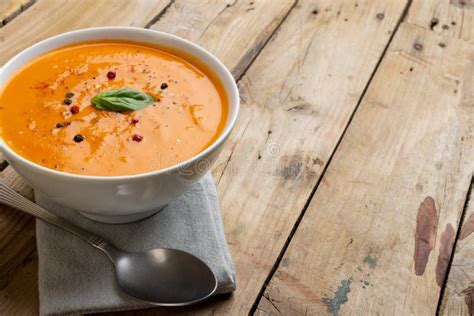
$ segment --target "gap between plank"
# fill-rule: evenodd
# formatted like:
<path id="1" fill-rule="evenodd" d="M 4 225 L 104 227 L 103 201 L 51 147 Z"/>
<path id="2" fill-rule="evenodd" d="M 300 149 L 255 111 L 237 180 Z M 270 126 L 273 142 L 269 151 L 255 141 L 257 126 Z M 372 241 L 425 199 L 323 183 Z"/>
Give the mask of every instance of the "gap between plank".
<path id="1" fill-rule="evenodd" d="M 144 26 L 145 29 L 149 29 L 152 25 L 156 24 L 166 13 L 169 9 L 175 2 L 175 0 L 170 0 L 170 2 L 163 8 L 161 12 L 160 12 L 153 18 Z"/>
<path id="2" fill-rule="evenodd" d="M 273 277 L 278 268 L 281 261 L 289 245 L 311 202 L 328 168 L 348 129 L 375 75 L 380 65 L 386 54 L 391 43 L 401 24 L 405 19 L 412 4 L 412 0 L 408 0 L 402 13 L 399 18 L 391 35 L 383 51 L 362 92 L 354 109 L 349 118 L 348 122 L 345 127 L 325 166 L 317 182 L 311 192 L 287 239 L 277 259 L 257 296 L 256 300 L 249 311 L 249 315 L 254 315 L 270 281 Z"/>
<path id="3" fill-rule="evenodd" d="M 463 223 L 466 215 L 469 204 L 472 191 L 474 187 L 474 175 L 473 175 L 470 182 L 461 214 L 458 227 L 453 245 L 452 246 L 451 256 L 450 256 L 448 265 L 446 270 L 444 279 L 443 284 L 441 288 L 439 297 L 436 311 L 436 315 L 440 315 L 441 309 L 446 288 L 447 287 L 448 277 L 450 273 L 453 262 L 455 256 L 455 252 L 458 241 L 459 241 Z"/>
<path id="4" fill-rule="evenodd" d="M 0 24 L 0 28 L 1 28 L 11 21 L 16 17 L 29 8 L 35 3 L 36 3 L 37 0 L 31 0 L 26 3 L 21 5 L 20 8 L 4 18 L 1 22 Z"/>
<path id="5" fill-rule="evenodd" d="M 1 161 L 0 162 L 0 172 L 4 171 L 7 167 L 9 165 L 7 161 L 5 160 Z"/>
<path id="6" fill-rule="evenodd" d="M 271 33 L 268 37 L 266 41 L 264 41 L 260 49 L 245 68 L 241 75 L 237 78 L 235 78 L 237 83 L 238 82 L 239 82 L 241 78 L 243 78 L 246 74 L 248 70 L 253 64 L 256 59 L 269 42 L 275 35 L 275 33 L 279 30 L 281 26 L 286 20 L 297 4 L 298 4 L 299 0 L 295 0 L 293 4 L 290 8 L 286 13 L 280 22 Z M 229 159 L 230 161 L 230 156 Z"/>

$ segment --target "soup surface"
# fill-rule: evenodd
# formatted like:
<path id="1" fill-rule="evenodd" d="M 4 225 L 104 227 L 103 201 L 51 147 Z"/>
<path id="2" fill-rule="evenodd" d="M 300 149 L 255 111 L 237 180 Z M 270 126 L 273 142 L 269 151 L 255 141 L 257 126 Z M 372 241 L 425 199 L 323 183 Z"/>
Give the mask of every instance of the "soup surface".
<path id="1" fill-rule="evenodd" d="M 0 95 L 1 137 L 17 153 L 29 160 L 52 169 L 76 174 L 117 176 L 143 173 L 165 168 L 190 158 L 205 149 L 218 137 L 225 125 L 228 110 L 227 97 L 220 82 L 209 70 L 185 55 L 133 42 L 87 42 L 61 48 L 46 54 L 34 60 L 17 72 L 6 85 Z M 124 88 L 132 89 L 151 97 L 152 103 L 136 111 L 100 110 L 91 101 L 101 92 Z"/>

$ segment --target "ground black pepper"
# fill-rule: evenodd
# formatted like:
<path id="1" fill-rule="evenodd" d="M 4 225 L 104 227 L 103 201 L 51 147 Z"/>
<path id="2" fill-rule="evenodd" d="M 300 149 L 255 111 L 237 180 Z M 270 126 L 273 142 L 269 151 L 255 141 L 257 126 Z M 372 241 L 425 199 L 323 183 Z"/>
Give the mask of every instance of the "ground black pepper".
<path id="1" fill-rule="evenodd" d="M 61 128 L 69 126 L 71 123 L 69 122 L 65 122 L 61 123 L 62 122 L 56 124 L 56 128 Z"/>

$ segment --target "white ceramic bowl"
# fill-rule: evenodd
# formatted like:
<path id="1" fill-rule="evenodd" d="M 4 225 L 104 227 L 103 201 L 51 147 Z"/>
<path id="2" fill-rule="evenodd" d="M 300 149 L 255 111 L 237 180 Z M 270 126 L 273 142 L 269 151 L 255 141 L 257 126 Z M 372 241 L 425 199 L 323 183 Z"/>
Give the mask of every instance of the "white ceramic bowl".
<path id="1" fill-rule="evenodd" d="M 121 223 L 139 220 L 152 214 L 186 191 L 208 171 L 235 124 L 239 108 L 239 96 L 236 84 L 231 74 L 221 62 L 206 50 L 184 39 L 166 33 L 133 27 L 103 27 L 79 30 L 59 35 L 45 40 L 26 49 L 8 61 L 0 71 L 0 91 L 15 71 L 36 57 L 57 48 L 78 42 L 105 39 L 120 39 L 153 44 L 183 51 L 195 57 L 209 67 L 220 79 L 227 93 L 229 101 L 229 114 L 225 128 L 216 141 L 201 153 L 183 162 L 168 168 L 148 173 L 126 176 L 85 176 L 61 172 L 38 165 L 18 155 L 2 141 L 0 143 L 2 152 L 12 167 L 27 180 L 30 185 L 60 204 L 79 211 L 85 216 L 98 221 L 110 223 Z"/>

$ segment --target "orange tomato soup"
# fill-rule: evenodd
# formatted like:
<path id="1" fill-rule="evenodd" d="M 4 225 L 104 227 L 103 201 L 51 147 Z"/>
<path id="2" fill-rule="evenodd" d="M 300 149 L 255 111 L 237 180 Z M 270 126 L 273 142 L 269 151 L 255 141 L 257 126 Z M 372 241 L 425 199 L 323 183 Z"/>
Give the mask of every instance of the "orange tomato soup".
<path id="1" fill-rule="evenodd" d="M 109 176 L 129 175 L 148 172 L 168 167 L 192 157 L 205 149 L 217 138 L 224 128 L 228 113 L 227 97 L 221 83 L 209 70 L 188 56 L 160 48 L 132 42 L 87 42 L 61 48 L 46 54 L 34 60 L 17 72 L 6 85 L 0 95 L 1 132 L 3 140 L 16 152 L 27 159 L 48 168 L 75 174 Z M 136 111 L 120 112 L 97 109 L 91 102 L 92 98 L 105 90 L 129 88 L 145 93 L 154 98 L 154 103 Z"/>

